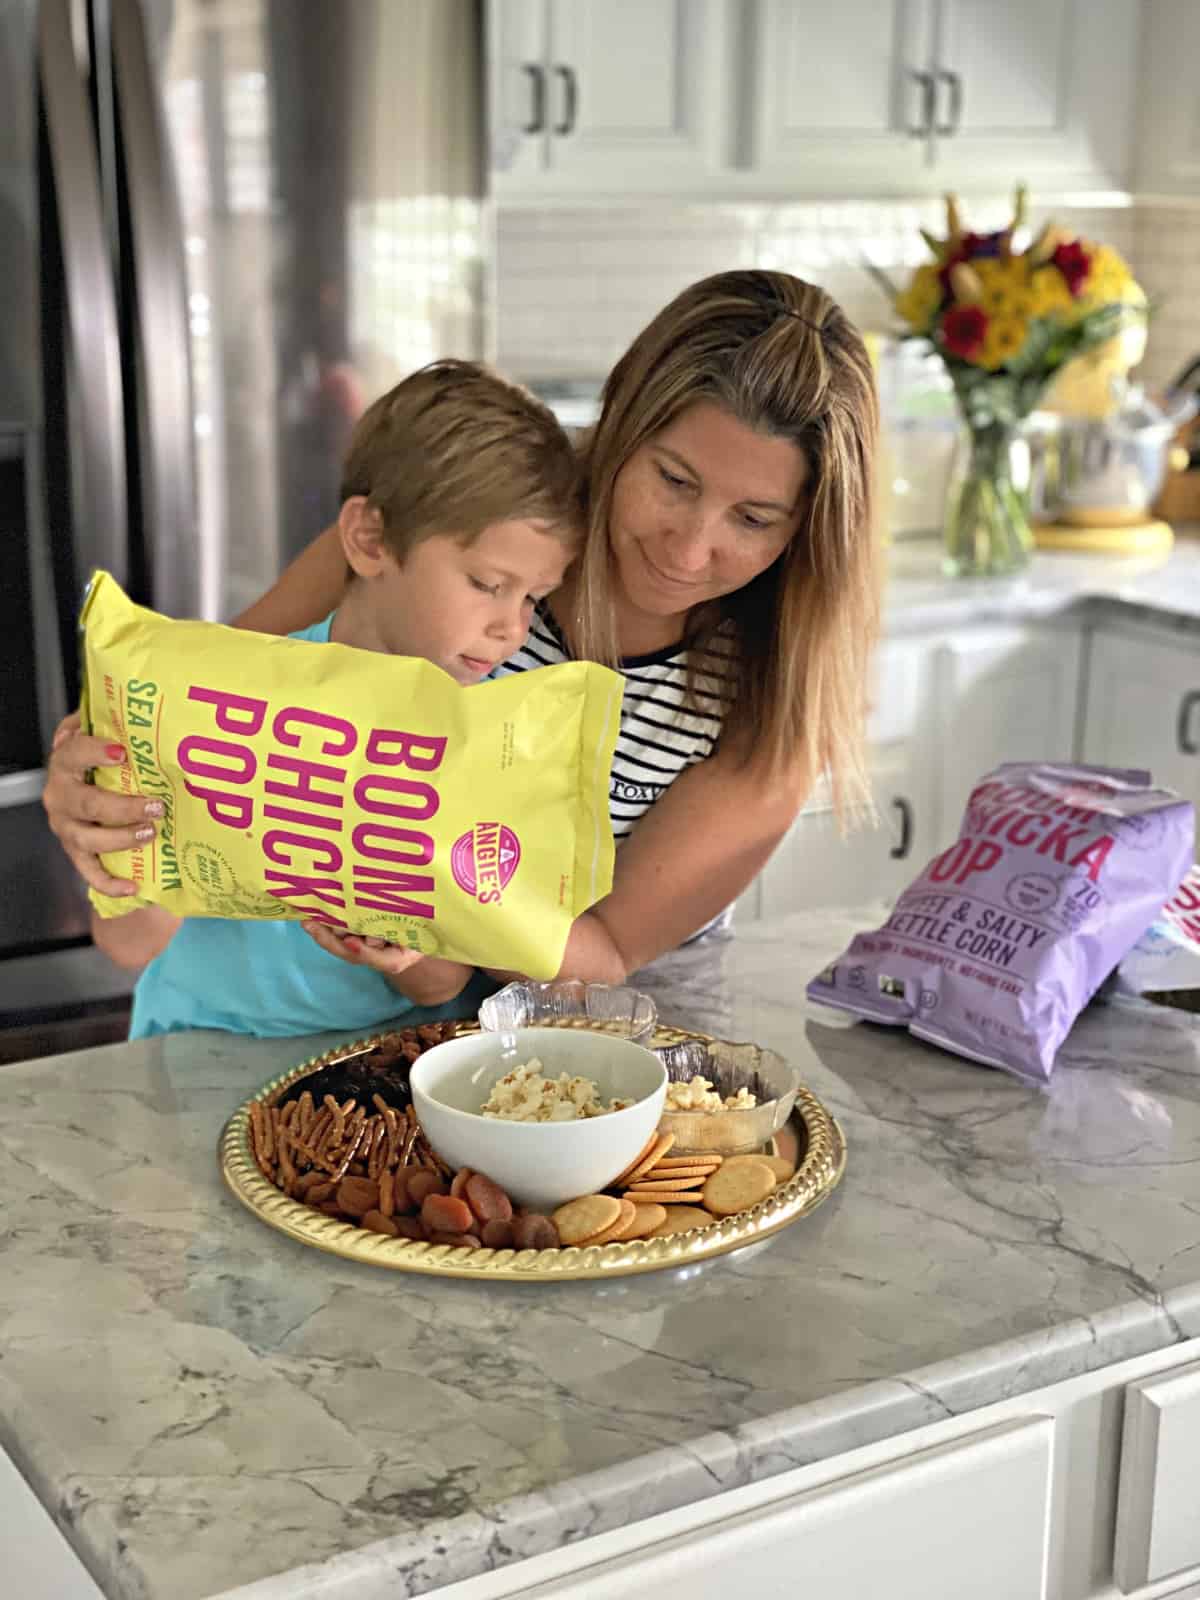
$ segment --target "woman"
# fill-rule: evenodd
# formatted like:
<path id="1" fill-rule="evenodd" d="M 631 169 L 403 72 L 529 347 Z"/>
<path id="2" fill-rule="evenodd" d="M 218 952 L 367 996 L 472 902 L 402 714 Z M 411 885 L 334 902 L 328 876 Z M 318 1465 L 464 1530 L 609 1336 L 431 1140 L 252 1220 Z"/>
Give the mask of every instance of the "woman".
<path id="1" fill-rule="evenodd" d="M 580 656 L 620 666 L 627 679 L 621 738 L 613 768 L 612 815 L 619 848 L 613 891 L 574 924 L 560 976 L 616 982 L 713 923 L 766 863 L 820 773 L 828 774 L 838 811 L 846 817 L 869 807 L 863 749 L 867 666 L 877 627 L 873 483 L 878 412 L 869 357 L 859 334 L 825 292 L 784 273 L 738 270 L 708 278 L 683 291 L 635 340 L 605 385 L 600 419 L 583 449 L 590 533 L 581 563 L 536 617 L 529 641 L 506 666 L 517 671 Z M 132 892 L 106 873 L 96 853 L 126 848 L 148 823 L 140 801 L 85 785 L 87 769 L 113 761 L 99 743 L 64 725 L 56 737 L 44 801 L 51 825 L 84 877 L 107 893 Z M 239 623 L 275 634 L 293 631 L 330 612 L 346 576 L 334 530 L 326 530 Z M 462 985 L 447 963 L 431 963 L 427 975 L 413 967 L 417 1003 L 434 1004 Z M 336 954 L 386 970 L 390 952 L 357 942 L 351 950 L 328 940 Z"/>

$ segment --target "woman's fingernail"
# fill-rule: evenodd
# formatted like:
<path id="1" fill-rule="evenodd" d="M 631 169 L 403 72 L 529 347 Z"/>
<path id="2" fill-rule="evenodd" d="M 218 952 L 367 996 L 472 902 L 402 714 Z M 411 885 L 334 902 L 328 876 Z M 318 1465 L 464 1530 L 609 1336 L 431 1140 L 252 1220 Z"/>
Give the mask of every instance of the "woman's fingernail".
<path id="1" fill-rule="evenodd" d="M 123 763 L 126 759 L 126 752 L 124 747 L 119 744 L 109 744 L 106 748 L 105 752 L 110 761 L 119 763 Z"/>
<path id="2" fill-rule="evenodd" d="M 145 826 L 136 830 L 135 837 L 138 841 L 143 842 L 153 839 L 156 831 L 153 827 Z"/>
<path id="3" fill-rule="evenodd" d="M 144 807 L 144 816 L 158 818 L 163 816 L 164 812 L 164 803 L 160 800 L 150 800 Z"/>
<path id="4" fill-rule="evenodd" d="M 358 938 L 351 936 L 345 936 L 343 941 L 346 948 L 356 952 L 362 948 L 362 943 Z"/>

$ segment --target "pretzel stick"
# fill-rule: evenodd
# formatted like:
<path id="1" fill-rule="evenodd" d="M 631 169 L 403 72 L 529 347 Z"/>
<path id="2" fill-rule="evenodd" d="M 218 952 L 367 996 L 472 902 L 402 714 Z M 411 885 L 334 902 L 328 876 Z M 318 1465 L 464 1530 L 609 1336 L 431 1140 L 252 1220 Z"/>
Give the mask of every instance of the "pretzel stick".
<path id="1" fill-rule="evenodd" d="M 289 1193 L 297 1179 L 296 1169 L 292 1161 L 289 1146 L 291 1139 L 290 1128 L 283 1128 L 278 1143 L 279 1173 L 281 1181 L 279 1186 Z"/>
<path id="2" fill-rule="evenodd" d="M 332 1117 L 332 1130 L 331 1141 L 334 1146 L 340 1145 L 344 1134 L 345 1113 L 340 1105 L 334 1098 L 332 1094 L 325 1094 L 323 1104 Z"/>
<path id="3" fill-rule="evenodd" d="M 339 1181 L 344 1177 L 352 1162 L 355 1158 L 365 1134 L 369 1138 L 365 1125 L 360 1125 L 357 1134 L 352 1137 L 333 1176 Z"/>
<path id="4" fill-rule="evenodd" d="M 333 1163 L 327 1158 L 294 1133 L 288 1132 L 287 1137 L 293 1150 L 307 1161 L 311 1167 L 330 1173 L 333 1171 Z"/>
<path id="5" fill-rule="evenodd" d="M 381 1116 L 370 1117 L 368 1125 L 372 1128 L 367 1162 L 369 1178 L 379 1179 L 382 1161 L 382 1154 L 386 1144 L 386 1126 Z"/>

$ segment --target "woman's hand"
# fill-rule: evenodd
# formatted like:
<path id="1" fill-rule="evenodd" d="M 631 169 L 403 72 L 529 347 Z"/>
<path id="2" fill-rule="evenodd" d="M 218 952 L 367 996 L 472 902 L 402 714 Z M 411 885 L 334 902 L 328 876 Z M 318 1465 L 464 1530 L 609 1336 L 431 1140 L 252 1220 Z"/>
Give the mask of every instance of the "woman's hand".
<path id="1" fill-rule="evenodd" d="M 81 732 L 79 714 L 75 713 L 62 720 L 55 732 L 47 765 L 48 774 L 42 800 L 51 827 L 72 863 L 90 886 L 109 896 L 126 896 L 137 892 L 134 882 L 113 877 L 99 859 L 100 854 L 130 849 L 153 838 L 155 820 L 163 815 L 162 801 L 113 793 L 90 784 L 86 779 L 93 768 L 122 766 L 128 758 L 125 749 L 117 744 L 109 744 Z"/>
<path id="2" fill-rule="evenodd" d="M 337 932 L 321 921 L 314 919 L 301 923 L 305 932 L 326 952 L 353 965 L 364 966 L 384 976 L 394 988 L 416 1005 L 428 1007 L 444 1004 L 456 997 L 471 979 L 474 968 L 463 964 L 428 956 L 377 938 Z"/>

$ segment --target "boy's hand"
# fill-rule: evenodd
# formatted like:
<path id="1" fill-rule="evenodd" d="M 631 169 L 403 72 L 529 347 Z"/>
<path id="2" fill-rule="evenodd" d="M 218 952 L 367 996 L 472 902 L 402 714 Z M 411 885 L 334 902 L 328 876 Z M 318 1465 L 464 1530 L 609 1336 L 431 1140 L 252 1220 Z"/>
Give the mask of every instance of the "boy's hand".
<path id="1" fill-rule="evenodd" d="M 300 924 L 304 931 L 326 952 L 352 965 L 368 967 L 391 980 L 425 959 L 420 952 L 391 944 L 381 939 L 337 932 L 319 920 L 313 919 Z"/>
<path id="2" fill-rule="evenodd" d="M 300 925 L 327 952 L 351 964 L 366 966 L 384 976 L 395 989 L 415 1005 L 429 1007 L 445 1004 L 456 997 L 471 979 L 474 970 L 471 966 L 421 954 L 379 939 L 350 934 L 339 934 L 315 918 Z"/>

